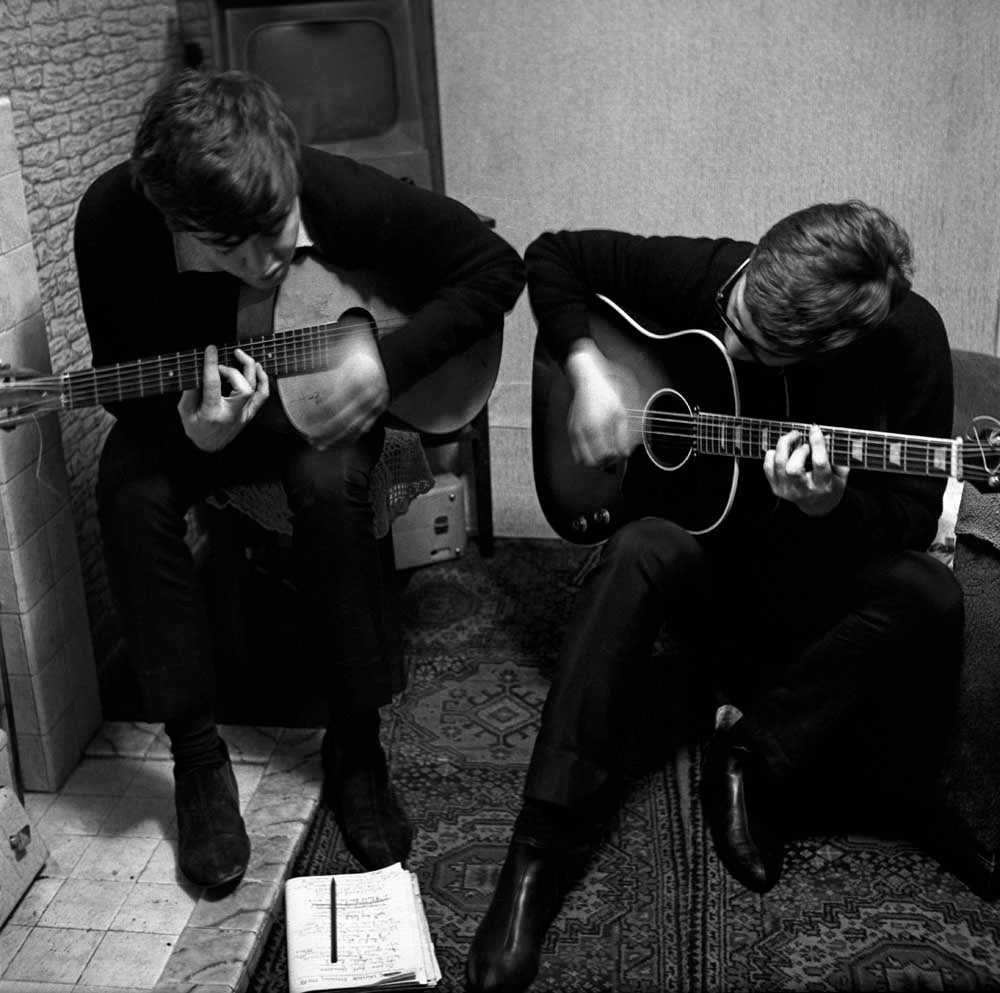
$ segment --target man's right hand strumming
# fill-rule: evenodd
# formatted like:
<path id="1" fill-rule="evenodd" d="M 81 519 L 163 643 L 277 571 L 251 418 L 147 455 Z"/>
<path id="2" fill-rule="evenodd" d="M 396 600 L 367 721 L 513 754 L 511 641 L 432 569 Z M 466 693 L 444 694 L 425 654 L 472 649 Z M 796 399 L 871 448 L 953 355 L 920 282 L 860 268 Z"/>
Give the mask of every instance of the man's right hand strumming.
<path id="1" fill-rule="evenodd" d="M 591 339 L 583 338 L 574 343 L 566 362 L 566 372 L 573 386 L 573 399 L 569 414 L 568 432 L 573 458 L 588 466 L 605 465 L 627 457 L 630 451 L 626 411 L 602 353 Z"/>

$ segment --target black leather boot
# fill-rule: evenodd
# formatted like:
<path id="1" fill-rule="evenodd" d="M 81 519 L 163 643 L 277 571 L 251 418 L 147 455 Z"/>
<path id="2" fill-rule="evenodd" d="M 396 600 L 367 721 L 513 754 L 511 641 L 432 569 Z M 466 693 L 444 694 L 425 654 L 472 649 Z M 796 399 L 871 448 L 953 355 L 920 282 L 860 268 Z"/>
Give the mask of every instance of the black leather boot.
<path id="1" fill-rule="evenodd" d="M 565 896 L 579 875 L 587 853 L 581 849 L 547 844 L 515 834 L 510 844 L 491 903 L 475 934 L 468 956 L 466 970 L 467 993 L 515 993 L 528 989 L 539 969 L 541 949 L 547 931 L 562 905 Z"/>
<path id="2" fill-rule="evenodd" d="M 244 874 L 250 857 L 250 844 L 239 808 L 238 789 L 226 745 L 220 742 L 223 761 L 216 765 L 202 765 L 187 769 L 175 770 L 175 806 L 177 815 L 179 867 L 185 876 L 196 885 L 212 888 L 235 884 Z"/>
<path id="3" fill-rule="evenodd" d="M 385 755 L 378 737 L 378 716 L 371 722 L 353 722 L 350 730 L 344 727 L 328 730 L 323 741 L 322 752 L 324 777 L 322 802 L 332 810 L 349 851 L 365 869 L 372 870 L 399 862 L 405 864 L 412 848 L 413 828 L 389 781 Z"/>
<path id="4" fill-rule="evenodd" d="M 755 892 L 764 893 L 771 889 L 780 878 L 784 853 L 784 845 L 777 791 L 770 774 L 747 745 L 734 739 L 727 728 L 715 732 L 707 749 L 701 772 L 700 793 L 717 855 L 729 873 L 744 886 Z"/>

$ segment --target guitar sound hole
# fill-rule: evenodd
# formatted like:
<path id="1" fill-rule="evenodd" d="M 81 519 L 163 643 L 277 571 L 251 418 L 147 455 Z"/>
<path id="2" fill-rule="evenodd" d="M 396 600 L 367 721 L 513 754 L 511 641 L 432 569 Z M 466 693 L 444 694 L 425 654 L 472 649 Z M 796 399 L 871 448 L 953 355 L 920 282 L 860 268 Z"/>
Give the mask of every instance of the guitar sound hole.
<path id="1" fill-rule="evenodd" d="M 360 307 L 353 307 L 344 311 L 340 318 L 338 323 L 351 330 L 357 330 L 363 327 L 367 327 L 370 331 L 375 332 L 377 328 L 375 318 L 366 310 Z"/>
<path id="2" fill-rule="evenodd" d="M 694 421 L 691 409 L 683 397 L 674 389 L 664 389 L 653 395 L 647 404 L 643 420 L 643 442 L 650 459 L 662 469 L 678 468 L 690 457 L 694 444 Z"/>

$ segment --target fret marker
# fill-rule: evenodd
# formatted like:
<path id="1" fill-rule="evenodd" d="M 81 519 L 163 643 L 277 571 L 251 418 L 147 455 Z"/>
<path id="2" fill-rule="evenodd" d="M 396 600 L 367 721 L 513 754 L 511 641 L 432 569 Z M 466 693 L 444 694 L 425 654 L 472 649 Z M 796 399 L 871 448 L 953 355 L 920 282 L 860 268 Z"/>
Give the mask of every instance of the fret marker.
<path id="1" fill-rule="evenodd" d="M 862 463 L 864 462 L 864 439 L 856 439 L 852 442 L 851 449 L 851 457 L 855 462 Z"/>
<path id="2" fill-rule="evenodd" d="M 933 451 L 933 464 L 936 469 L 940 471 L 947 471 L 949 463 L 948 455 L 949 449 L 941 447 L 936 447 Z"/>
<path id="3" fill-rule="evenodd" d="M 889 442 L 889 462 L 894 465 L 902 465 L 902 444 L 899 442 Z"/>

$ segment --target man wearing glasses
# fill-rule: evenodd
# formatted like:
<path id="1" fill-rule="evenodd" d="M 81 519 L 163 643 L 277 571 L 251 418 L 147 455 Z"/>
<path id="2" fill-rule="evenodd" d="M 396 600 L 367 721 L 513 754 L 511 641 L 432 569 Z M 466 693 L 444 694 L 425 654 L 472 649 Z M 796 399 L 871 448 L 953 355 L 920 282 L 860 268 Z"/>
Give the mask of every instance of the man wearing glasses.
<path id="1" fill-rule="evenodd" d="M 754 892 L 765 893 L 778 882 L 791 817 L 798 813 L 804 788 L 830 793 L 833 772 L 851 768 L 847 750 L 870 714 L 884 724 L 878 705 L 932 678 L 934 652 L 927 649 L 956 630 L 962 614 L 961 592 L 947 568 L 924 553 L 934 536 L 946 479 L 863 472 L 832 464 L 820 424 L 941 438 L 951 433 L 952 401 L 950 350 L 944 326 L 934 307 L 910 289 L 911 255 L 907 234 L 883 212 L 856 201 L 808 207 L 777 222 L 756 245 L 727 239 L 640 236 L 608 231 L 545 233 L 526 250 L 529 294 L 540 338 L 564 372 L 572 392 L 566 439 L 577 462 L 603 467 L 630 456 L 628 413 L 591 329 L 590 316 L 597 293 L 670 332 L 700 327 L 718 338 L 741 380 L 787 392 L 794 420 L 813 427 L 777 438 L 760 465 L 743 463 L 743 473 L 759 473 L 777 500 L 765 521 L 694 534 L 662 514 L 630 520 L 612 533 L 585 581 L 548 694 L 512 838 L 493 899 L 472 943 L 467 968 L 470 991 L 526 990 L 538 968 L 542 941 L 566 893 L 615 810 L 629 746 L 646 721 L 665 722 L 650 677 L 654 643 L 663 629 L 684 653 L 710 664 L 710 679 L 731 703 L 719 709 L 701 772 L 701 800 L 719 858 L 733 877 Z M 660 668 L 679 662 L 667 652 L 653 660 Z"/>

